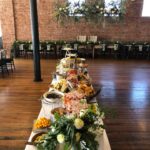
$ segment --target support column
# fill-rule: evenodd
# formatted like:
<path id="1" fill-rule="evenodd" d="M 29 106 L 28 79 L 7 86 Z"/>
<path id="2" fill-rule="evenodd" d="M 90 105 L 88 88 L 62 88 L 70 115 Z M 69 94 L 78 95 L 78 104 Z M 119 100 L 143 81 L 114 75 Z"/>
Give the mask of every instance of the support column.
<path id="1" fill-rule="evenodd" d="M 38 23 L 37 7 L 37 0 L 30 0 L 30 6 L 31 20 L 31 24 L 32 38 L 33 50 L 33 54 L 34 70 L 34 80 L 35 82 L 42 81 L 41 76 L 41 71 L 40 60 L 39 45 L 39 38 Z"/>

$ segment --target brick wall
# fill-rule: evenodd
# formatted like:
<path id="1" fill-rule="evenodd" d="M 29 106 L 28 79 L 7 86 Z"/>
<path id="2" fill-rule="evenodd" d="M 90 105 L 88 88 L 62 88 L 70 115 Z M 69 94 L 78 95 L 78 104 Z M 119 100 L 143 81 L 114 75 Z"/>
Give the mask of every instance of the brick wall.
<path id="1" fill-rule="evenodd" d="M 143 0 L 137 0 L 133 1 L 129 0 L 127 2 L 127 13 L 123 22 L 118 24 L 114 24 L 106 23 L 102 25 L 97 25 L 81 22 L 83 23 L 68 23 L 64 26 L 60 25 L 55 21 L 54 14 L 54 4 L 57 0 L 38 0 L 39 27 L 40 36 L 40 40 L 48 40 L 46 39 L 55 40 L 60 40 L 62 39 L 67 40 L 71 40 L 75 39 L 79 35 L 97 35 L 101 39 L 115 40 L 134 41 L 150 41 L 150 18 L 141 18 Z M 29 0 L 4 0 L 0 0 L 0 11 L 4 12 L 2 16 L 2 24 L 3 38 L 4 46 L 11 45 L 12 41 L 16 38 L 18 40 L 31 40 L 30 14 L 29 9 L 30 11 L 29 4 Z M 12 1 L 14 2 L 14 14 L 12 8 Z M 14 21 L 14 17 L 15 19 L 15 24 Z"/>
<path id="2" fill-rule="evenodd" d="M 7 49 L 10 49 L 11 44 L 11 42 L 12 44 L 15 39 L 14 21 L 13 12 L 13 8 L 12 1 L 10 0 L 0 0 L 0 17 L 1 23 L 3 43 L 3 47 Z"/>

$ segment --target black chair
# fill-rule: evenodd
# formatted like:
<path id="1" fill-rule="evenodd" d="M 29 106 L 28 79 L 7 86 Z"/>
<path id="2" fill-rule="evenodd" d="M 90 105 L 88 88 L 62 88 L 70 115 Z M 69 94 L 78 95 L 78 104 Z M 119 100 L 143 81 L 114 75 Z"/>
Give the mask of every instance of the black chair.
<path id="1" fill-rule="evenodd" d="M 14 55 L 15 54 L 11 51 L 10 57 L 8 59 L 7 57 L 5 58 L 4 59 L 6 63 L 8 70 L 10 68 L 13 73 L 13 70 L 15 70 Z"/>
<path id="2" fill-rule="evenodd" d="M 142 45 L 136 45 L 135 48 L 135 56 L 137 59 L 142 58 L 144 58 L 144 46 Z"/>
<path id="3" fill-rule="evenodd" d="M 10 57 L 7 57 L 6 52 L 6 51 L 5 49 L 1 55 L 1 58 L 4 66 L 4 68 L 6 64 L 7 65 L 7 69 L 11 69 L 12 73 L 14 69 L 15 70 L 14 58 L 14 54 L 13 50 L 11 50 Z"/>
<path id="4" fill-rule="evenodd" d="M 111 53 L 110 48 L 108 48 L 108 44 L 107 46 L 104 42 L 102 45 L 102 50 L 101 51 L 102 55 L 104 58 L 109 57 L 110 57 Z"/>
<path id="5" fill-rule="evenodd" d="M 93 49 L 92 57 L 95 58 L 95 56 L 101 56 L 102 52 L 102 45 L 100 44 L 94 44 Z"/>
<path id="6" fill-rule="evenodd" d="M 44 44 L 40 44 L 39 47 L 40 56 L 43 57 L 45 57 L 46 53 L 45 55 L 45 45 Z"/>
<path id="7" fill-rule="evenodd" d="M 31 57 L 32 59 L 33 55 L 33 48 L 32 44 L 31 44 L 27 45 L 27 46 L 25 50 L 25 55 L 27 58 Z"/>
<path id="8" fill-rule="evenodd" d="M 134 58 L 135 58 L 135 46 L 132 44 L 127 44 L 129 45 L 124 45 L 125 49 L 124 52 L 125 50 L 125 56 L 127 59 Z"/>
<path id="9" fill-rule="evenodd" d="M 20 44 L 19 47 L 19 57 L 24 57 L 25 55 L 25 53 L 24 44 Z"/>
<path id="10" fill-rule="evenodd" d="M 145 48 L 145 57 L 146 59 L 150 59 L 150 45 L 146 45 Z"/>
<path id="11" fill-rule="evenodd" d="M 86 57 L 86 55 L 87 45 L 83 43 L 80 43 L 78 46 L 78 56 L 81 57 Z"/>
<path id="12" fill-rule="evenodd" d="M 119 43 L 115 43 L 113 46 L 112 52 L 111 53 L 115 59 L 121 58 L 120 44 Z"/>
<path id="13" fill-rule="evenodd" d="M 2 58 L 1 60 L 0 58 L 0 70 L 2 74 L 3 78 L 4 76 L 5 71 L 8 75 L 9 73 L 9 69 L 8 71 L 6 60 Z"/>
<path id="14" fill-rule="evenodd" d="M 45 57 L 47 58 L 51 58 L 49 57 L 54 55 L 55 58 L 57 58 L 56 46 L 53 44 L 47 44 L 46 46 Z"/>

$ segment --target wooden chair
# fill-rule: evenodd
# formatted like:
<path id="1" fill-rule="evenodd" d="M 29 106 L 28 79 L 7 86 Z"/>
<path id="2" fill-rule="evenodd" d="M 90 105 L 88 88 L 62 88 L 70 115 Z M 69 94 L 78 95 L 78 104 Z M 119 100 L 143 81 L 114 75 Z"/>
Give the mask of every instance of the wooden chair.
<path id="1" fill-rule="evenodd" d="M 78 35 L 77 40 L 80 44 L 78 46 L 78 54 L 79 56 L 82 55 L 80 56 L 86 57 L 86 52 L 87 48 L 86 39 L 87 41 L 86 36 L 79 36 Z"/>

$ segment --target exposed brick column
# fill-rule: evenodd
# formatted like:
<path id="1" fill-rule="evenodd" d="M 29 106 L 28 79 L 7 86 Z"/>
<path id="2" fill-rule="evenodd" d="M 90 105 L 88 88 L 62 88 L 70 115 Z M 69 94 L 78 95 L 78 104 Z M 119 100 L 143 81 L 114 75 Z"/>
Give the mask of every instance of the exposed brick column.
<path id="1" fill-rule="evenodd" d="M 8 54 L 9 54 L 11 47 L 12 44 L 15 39 L 15 35 L 14 22 L 14 18 L 12 6 L 12 0 L 0 0 L 0 15 L 2 30 L 3 46 L 3 47 L 7 49 Z"/>

